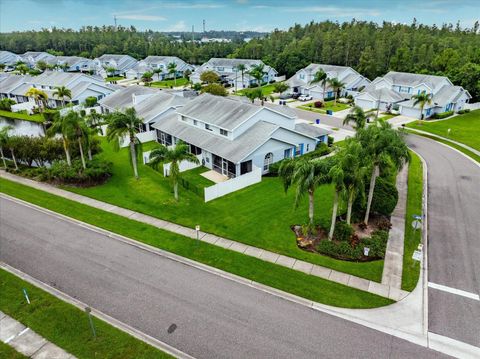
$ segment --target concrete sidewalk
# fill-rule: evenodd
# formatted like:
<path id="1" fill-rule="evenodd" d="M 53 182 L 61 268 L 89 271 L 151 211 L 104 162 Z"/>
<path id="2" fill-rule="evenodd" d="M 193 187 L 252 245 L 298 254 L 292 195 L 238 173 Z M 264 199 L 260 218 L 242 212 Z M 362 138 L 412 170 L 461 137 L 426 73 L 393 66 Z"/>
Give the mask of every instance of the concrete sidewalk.
<path id="1" fill-rule="evenodd" d="M 204 232 L 200 232 L 198 238 L 201 241 L 250 256 L 311 275 L 315 276 L 374 294 L 389 298 L 396 301 L 402 300 L 410 294 L 410 292 L 404 291 L 396 287 L 376 282 L 341 272 L 262 249 Z M 128 218 L 139 222 L 144 223 L 191 238 L 196 239 L 197 235 L 195 229 L 186 227 L 137 212 L 100 201 L 64 190 L 58 188 L 48 184 L 35 181 L 8 173 L 2 170 L 0 173 L 0 177 L 19 183 L 80 203 Z"/>
<path id="2" fill-rule="evenodd" d="M 54 344 L 48 341 L 30 329 L 14 319 L 0 311 L 0 340 L 6 344 L 12 346 L 15 350 L 28 357 L 35 359 L 74 359 L 75 357 Z"/>

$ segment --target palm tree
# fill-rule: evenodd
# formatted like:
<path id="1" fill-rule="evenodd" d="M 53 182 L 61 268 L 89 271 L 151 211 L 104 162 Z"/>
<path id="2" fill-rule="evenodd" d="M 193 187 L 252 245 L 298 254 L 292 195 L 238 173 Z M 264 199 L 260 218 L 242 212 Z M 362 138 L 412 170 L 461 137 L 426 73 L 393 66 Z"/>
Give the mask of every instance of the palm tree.
<path id="1" fill-rule="evenodd" d="M 47 131 L 47 135 L 51 137 L 57 135 L 61 135 L 67 163 L 71 167 L 71 159 L 69 145 L 70 147 L 70 139 L 72 138 L 73 132 L 72 116 L 62 116 L 59 115 L 55 116 L 51 126 Z"/>
<path id="2" fill-rule="evenodd" d="M 247 69 L 245 64 L 238 64 L 236 68 L 237 68 L 237 70 L 241 72 L 242 86 L 243 88 L 244 80 L 244 74 L 246 69 Z"/>
<path id="3" fill-rule="evenodd" d="M 46 107 L 47 102 L 48 98 L 48 95 L 43 91 L 33 87 L 31 87 L 25 94 L 25 96 L 30 97 L 32 97 L 37 104 L 41 110 Z"/>
<path id="4" fill-rule="evenodd" d="M 64 86 L 58 86 L 60 87 L 55 87 L 55 91 L 53 92 L 53 96 L 62 99 L 62 106 L 65 107 L 65 98 L 71 99 L 72 98 L 72 94 L 70 89 Z"/>
<path id="5" fill-rule="evenodd" d="M 392 165 L 400 170 L 404 163 L 410 159 L 408 149 L 400 132 L 396 130 L 387 122 L 383 121 L 380 126 L 376 123 L 361 130 L 357 131 L 356 137 L 365 151 L 365 155 L 371 168 L 371 173 L 369 190 L 367 202 L 367 206 L 364 221 L 365 225 L 368 225 L 370 211 L 376 179 L 380 172 L 380 169 Z"/>
<path id="6" fill-rule="evenodd" d="M 157 75 L 157 81 L 161 80 L 160 79 L 160 74 L 162 73 L 162 69 L 160 68 L 155 68 L 152 72 L 152 73 Z"/>
<path id="7" fill-rule="evenodd" d="M 21 74 L 24 75 L 29 72 L 29 70 L 28 66 L 23 63 L 22 63 L 18 65 L 14 68 Z"/>
<path id="8" fill-rule="evenodd" d="M 344 88 L 345 84 L 336 78 L 333 78 L 328 80 L 329 85 L 331 86 L 334 92 L 334 105 L 336 105 L 336 102 L 338 94 L 339 91 Z"/>
<path id="9" fill-rule="evenodd" d="M 170 177 L 173 185 L 174 193 L 174 197 L 178 202 L 178 182 L 181 175 L 180 174 L 179 164 L 183 161 L 188 161 L 196 164 L 200 163 L 198 159 L 194 154 L 189 152 L 189 146 L 181 141 L 171 148 L 161 145 L 151 151 L 149 159 L 150 159 L 149 165 L 158 171 L 159 164 L 170 163 Z"/>
<path id="10" fill-rule="evenodd" d="M 323 102 L 325 100 L 325 96 L 326 86 L 328 82 L 329 81 L 328 76 L 324 71 L 323 69 L 319 69 L 314 75 L 314 77 L 310 82 L 310 84 L 320 84 L 323 88 L 322 98 Z"/>
<path id="11" fill-rule="evenodd" d="M 312 159 L 302 159 L 298 160 L 292 159 L 285 159 L 282 163 L 279 169 L 279 176 L 281 177 L 286 193 L 291 186 L 296 185 L 295 203 L 295 207 L 298 207 L 300 201 L 306 193 L 308 194 L 309 204 L 309 224 L 313 226 L 314 216 L 314 194 L 317 187 L 328 182 L 329 180 L 328 174 L 330 167 L 330 161 L 326 160 Z"/>
<path id="12" fill-rule="evenodd" d="M 114 149 L 118 151 L 120 147 L 120 142 L 126 135 L 129 139 L 130 155 L 135 178 L 139 178 L 137 166 L 137 156 L 141 153 L 139 152 L 141 144 L 136 135 L 140 132 L 140 129 L 143 124 L 143 120 L 137 116 L 134 108 L 127 108 L 124 113 L 120 112 L 115 112 L 109 115 L 107 119 L 107 139 L 109 142 L 114 141 Z"/>
<path id="13" fill-rule="evenodd" d="M 115 67 L 105 67 L 105 71 L 106 71 L 108 75 L 112 77 L 116 75 L 115 74 L 117 70 Z"/>
<path id="14" fill-rule="evenodd" d="M 330 179 L 334 186 L 335 191 L 334 194 L 334 200 L 333 207 L 332 211 L 331 224 L 328 236 L 328 238 L 330 241 L 333 237 L 335 227 L 338 208 L 339 198 L 341 194 L 345 190 L 344 179 L 344 175 L 345 177 L 344 171 L 343 164 L 338 154 L 337 157 L 337 162 L 330 170 L 328 175 Z"/>
<path id="15" fill-rule="evenodd" d="M 0 154 L 2 158 L 3 164 L 5 169 L 7 169 L 7 166 L 6 161 L 4 155 L 3 149 L 7 147 L 10 139 L 8 132 L 14 128 L 11 126 L 4 126 L 0 131 Z M 18 168 L 15 161 L 15 166 L 18 170 Z"/>
<path id="16" fill-rule="evenodd" d="M 86 169 L 86 165 L 84 153 L 83 148 L 83 144 L 86 142 L 89 135 L 89 130 L 83 118 L 76 112 L 71 111 L 65 116 L 69 118 L 67 120 L 71 127 L 71 133 L 72 139 L 76 140 L 78 144 L 79 148 L 80 155 L 83 168 Z"/>
<path id="17" fill-rule="evenodd" d="M 411 97 L 413 98 L 414 100 L 413 106 L 415 107 L 418 103 L 420 106 L 420 112 L 421 110 L 420 120 L 422 120 L 423 122 L 424 116 L 424 108 L 426 104 L 430 105 L 432 102 L 432 96 L 429 92 L 428 95 L 425 91 Z"/>
<path id="18" fill-rule="evenodd" d="M 150 72 L 145 72 L 142 76 L 141 78 L 144 83 L 145 83 L 148 87 L 151 81 L 152 83 L 153 78 L 152 77 L 152 73 Z"/>
<path id="19" fill-rule="evenodd" d="M 356 106 L 351 109 L 350 113 L 346 116 L 343 122 L 343 125 L 346 125 L 352 122 L 354 123 L 353 128 L 356 130 L 363 129 L 371 116 L 372 116 L 372 112 L 370 111 L 365 112 L 361 107 L 357 106 Z"/>
<path id="20" fill-rule="evenodd" d="M 252 67 L 252 68 L 249 72 L 250 75 L 255 78 L 259 86 L 261 86 L 261 83 L 266 73 L 264 69 L 265 65 L 261 63 Z M 243 79 L 242 77 L 242 81 L 243 83 Z"/>
<path id="21" fill-rule="evenodd" d="M 172 62 L 167 65 L 167 69 L 170 75 L 173 75 L 174 81 L 174 86 L 176 86 L 176 80 L 177 64 L 174 62 Z"/>

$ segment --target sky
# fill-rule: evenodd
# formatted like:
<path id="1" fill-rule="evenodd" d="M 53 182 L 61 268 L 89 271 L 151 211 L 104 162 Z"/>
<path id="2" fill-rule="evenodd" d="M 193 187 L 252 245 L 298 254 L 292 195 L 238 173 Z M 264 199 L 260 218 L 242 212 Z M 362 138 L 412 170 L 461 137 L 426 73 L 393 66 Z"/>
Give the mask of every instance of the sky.
<path id="1" fill-rule="evenodd" d="M 287 29 L 296 23 L 303 24 L 313 21 L 331 20 L 340 22 L 349 21 L 353 18 L 381 23 L 385 20 L 400 23 L 411 23 L 415 16 L 419 23 L 440 25 L 446 22 L 455 23 L 459 20 L 462 27 L 471 27 L 475 21 L 480 19 L 480 0 L 328 0 L 161 0 L 0 0 L 0 32 L 8 32 L 56 27 L 77 29 L 85 25 L 113 25 L 115 15 L 119 25 L 128 26 L 133 25 L 139 30 L 150 29 L 156 31 L 191 31 L 192 24 L 197 32 L 202 29 L 202 21 L 206 20 L 206 30 L 271 31 L 276 28 Z"/>

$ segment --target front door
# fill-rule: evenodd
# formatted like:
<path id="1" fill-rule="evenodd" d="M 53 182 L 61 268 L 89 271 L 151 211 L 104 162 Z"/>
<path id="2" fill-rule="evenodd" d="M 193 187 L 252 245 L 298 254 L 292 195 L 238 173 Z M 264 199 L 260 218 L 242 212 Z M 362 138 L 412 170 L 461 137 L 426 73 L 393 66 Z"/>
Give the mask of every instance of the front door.
<path id="1" fill-rule="evenodd" d="M 228 176 L 228 161 L 226 159 L 222 159 L 222 173 L 223 175 Z"/>

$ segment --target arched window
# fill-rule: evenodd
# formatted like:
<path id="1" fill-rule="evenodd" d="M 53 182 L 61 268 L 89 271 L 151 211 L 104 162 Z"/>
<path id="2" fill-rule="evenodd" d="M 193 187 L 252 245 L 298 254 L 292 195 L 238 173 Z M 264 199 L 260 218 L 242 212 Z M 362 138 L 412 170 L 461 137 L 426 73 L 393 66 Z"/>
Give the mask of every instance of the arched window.
<path id="1" fill-rule="evenodd" d="M 265 172 L 269 170 L 269 166 L 272 164 L 273 160 L 273 152 L 272 154 L 271 152 L 266 154 L 264 160 L 264 164 L 263 171 Z"/>

